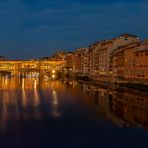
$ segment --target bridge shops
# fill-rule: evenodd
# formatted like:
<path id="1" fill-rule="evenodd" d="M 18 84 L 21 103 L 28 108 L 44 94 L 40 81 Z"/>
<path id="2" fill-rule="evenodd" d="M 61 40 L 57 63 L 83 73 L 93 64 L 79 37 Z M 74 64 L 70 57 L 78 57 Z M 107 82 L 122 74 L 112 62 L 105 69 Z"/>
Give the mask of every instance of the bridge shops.
<path id="1" fill-rule="evenodd" d="M 23 60 L 16 61 L 12 60 L 6 61 L 0 61 L 0 76 L 20 77 L 35 77 L 33 78 L 39 77 L 52 75 L 50 76 L 55 77 L 56 73 L 64 73 L 64 68 L 63 68 L 65 64 L 63 61 L 43 61 Z"/>

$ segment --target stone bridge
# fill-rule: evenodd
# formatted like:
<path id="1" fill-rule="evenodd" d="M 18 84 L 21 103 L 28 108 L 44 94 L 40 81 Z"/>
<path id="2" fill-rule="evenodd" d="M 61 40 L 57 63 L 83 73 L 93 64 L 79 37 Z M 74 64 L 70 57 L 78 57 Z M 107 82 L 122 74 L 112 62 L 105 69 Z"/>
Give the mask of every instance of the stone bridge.
<path id="1" fill-rule="evenodd" d="M 47 74 L 48 73 L 54 72 L 55 73 L 56 71 L 60 72 L 64 72 L 64 68 L 63 68 L 65 64 L 63 61 L 42 61 L 26 60 L 20 60 L 16 61 L 12 60 L 6 61 L 6 60 L 4 61 L 0 61 L 0 73 L 8 73 L 12 75 L 10 76 L 24 76 L 28 74 L 29 73 L 35 73 L 39 76 L 43 76 Z"/>

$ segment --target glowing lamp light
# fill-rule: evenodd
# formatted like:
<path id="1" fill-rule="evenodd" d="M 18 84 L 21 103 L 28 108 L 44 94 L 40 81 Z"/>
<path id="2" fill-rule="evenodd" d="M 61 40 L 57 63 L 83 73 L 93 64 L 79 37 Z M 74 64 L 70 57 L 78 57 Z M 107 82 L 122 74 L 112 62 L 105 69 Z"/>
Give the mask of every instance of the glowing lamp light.
<path id="1" fill-rule="evenodd" d="M 55 75 L 52 75 L 53 80 L 55 77 Z"/>
<path id="2" fill-rule="evenodd" d="M 55 70 L 52 70 L 52 73 L 55 73 Z"/>

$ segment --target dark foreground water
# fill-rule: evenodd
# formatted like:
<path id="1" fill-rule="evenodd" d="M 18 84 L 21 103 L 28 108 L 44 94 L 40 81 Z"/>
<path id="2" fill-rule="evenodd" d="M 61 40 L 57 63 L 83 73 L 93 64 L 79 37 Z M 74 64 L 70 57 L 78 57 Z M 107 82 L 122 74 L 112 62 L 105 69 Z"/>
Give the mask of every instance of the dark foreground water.
<path id="1" fill-rule="evenodd" d="M 148 147 L 148 93 L 119 88 L 106 88 L 77 83 L 72 81 L 41 81 L 37 79 L 8 79 L 0 78 L 0 148 L 100 148 L 109 147 L 118 148 L 122 147 L 125 148 L 140 147 L 138 148 Z"/>

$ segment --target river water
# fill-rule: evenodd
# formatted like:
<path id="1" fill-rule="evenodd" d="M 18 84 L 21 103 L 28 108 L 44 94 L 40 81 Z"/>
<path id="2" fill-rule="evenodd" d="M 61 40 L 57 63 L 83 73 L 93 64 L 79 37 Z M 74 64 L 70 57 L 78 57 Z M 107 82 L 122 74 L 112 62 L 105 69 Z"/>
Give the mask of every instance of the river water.
<path id="1" fill-rule="evenodd" d="M 107 88 L 103 86 L 96 86 L 79 83 L 75 81 L 61 80 L 56 81 L 35 79 L 31 78 L 0 78 L 0 148 L 78 148 L 87 148 L 126 147 L 124 148 L 133 147 L 148 147 L 148 93 L 144 92 L 136 91 L 124 88 Z"/>

